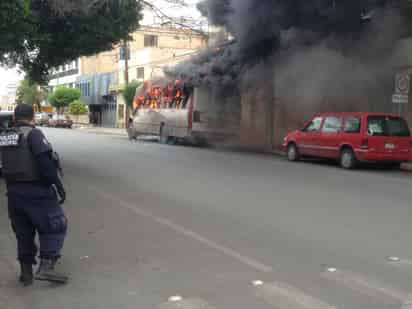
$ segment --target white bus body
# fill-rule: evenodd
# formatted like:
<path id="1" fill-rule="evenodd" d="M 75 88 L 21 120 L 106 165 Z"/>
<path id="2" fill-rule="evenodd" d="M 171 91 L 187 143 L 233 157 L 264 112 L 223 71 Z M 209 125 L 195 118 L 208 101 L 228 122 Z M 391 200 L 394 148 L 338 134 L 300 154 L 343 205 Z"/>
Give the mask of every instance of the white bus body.
<path id="1" fill-rule="evenodd" d="M 162 142 L 174 143 L 180 140 L 192 143 L 205 143 L 237 137 L 239 129 L 239 115 L 240 103 L 237 97 L 226 99 L 216 94 L 208 88 L 195 88 L 191 96 L 189 97 L 185 108 L 139 108 L 136 113 L 133 120 L 133 124 L 129 131 L 132 138 L 144 135 L 159 136 Z"/>

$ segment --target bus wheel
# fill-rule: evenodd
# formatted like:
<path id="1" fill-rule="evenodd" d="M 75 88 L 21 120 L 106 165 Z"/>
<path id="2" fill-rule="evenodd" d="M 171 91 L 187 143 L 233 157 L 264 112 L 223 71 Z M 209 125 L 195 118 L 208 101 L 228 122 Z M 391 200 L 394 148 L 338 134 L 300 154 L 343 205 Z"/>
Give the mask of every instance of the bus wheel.
<path id="1" fill-rule="evenodd" d="M 160 136 L 159 140 L 160 144 L 167 144 L 168 142 L 168 137 L 166 136 L 160 135 Z"/>
<path id="2" fill-rule="evenodd" d="M 164 129 L 164 124 L 162 124 L 160 128 L 159 137 L 159 142 L 162 144 L 167 144 L 168 142 L 169 136 L 168 138 L 167 134 Z"/>

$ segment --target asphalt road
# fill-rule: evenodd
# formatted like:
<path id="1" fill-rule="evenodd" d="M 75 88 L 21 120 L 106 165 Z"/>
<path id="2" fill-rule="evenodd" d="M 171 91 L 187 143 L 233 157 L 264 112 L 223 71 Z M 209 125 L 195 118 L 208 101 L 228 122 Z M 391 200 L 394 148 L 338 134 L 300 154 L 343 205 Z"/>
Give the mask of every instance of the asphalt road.
<path id="1" fill-rule="evenodd" d="M 70 230 L 60 267 L 72 275 L 70 285 L 61 287 L 40 283 L 28 288 L 20 288 L 16 281 L 15 243 L 9 227 L 5 206 L 0 208 L 0 309 L 121 309 L 125 308 L 236 309 L 312 309 L 335 308 L 360 309 L 379 308 L 410 309 L 412 300 L 412 173 L 367 169 L 346 172 L 331 164 L 319 163 L 291 163 L 274 156 L 237 153 L 129 141 L 121 137 L 97 135 L 77 131 L 46 129 L 46 133 L 62 157 L 66 173 L 65 179 L 69 199 L 65 207 L 70 223 Z M 398 257 L 400 261 L 388 262 L 390 256 Z M 1 206 L 7 205 L 1 193 Z M 4 184 L 0 182 L 0 191 L 4 192 Z"/>

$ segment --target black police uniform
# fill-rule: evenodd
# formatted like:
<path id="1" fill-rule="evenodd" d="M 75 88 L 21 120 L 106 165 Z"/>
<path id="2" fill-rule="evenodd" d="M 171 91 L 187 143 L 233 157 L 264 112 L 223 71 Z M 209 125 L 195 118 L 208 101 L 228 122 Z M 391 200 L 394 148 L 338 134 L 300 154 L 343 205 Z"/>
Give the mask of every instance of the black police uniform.
<path id="1" fill-rule="evenodd" d="M 41 131 L 26 124 L 18 124 L 15 129 L 20 135 L 19 147 L 2 147 L 3 161 L 3 172 L 7 185 L 8 209 L 12 227 L 16 235 L 18 246 L 18 259 L 22 265 L 36 265 L 37 248 L 35 242 L 36 231 L 39 237 L 41 262 L 38 273 L 47 273 L 51 276 L 40 276 L 36 279 L 62 283 L 67 282 L 67 277 L 54 273 L 54 264 L 60 256 L 67 230 L 67 219 L 59 203 L 58 192 L 65 197 L 64 189 L 58 176 L 57 167 L 53 159 L 51 146 Z"/>

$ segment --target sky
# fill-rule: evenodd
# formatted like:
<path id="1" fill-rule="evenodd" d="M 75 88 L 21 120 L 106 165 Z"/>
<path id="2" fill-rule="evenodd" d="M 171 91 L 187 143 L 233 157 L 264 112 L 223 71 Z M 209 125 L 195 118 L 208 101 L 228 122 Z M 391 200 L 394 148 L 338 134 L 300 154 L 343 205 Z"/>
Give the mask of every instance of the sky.
<path id="1" fill-rule="evenodd" d="M 175 18 L 183 16 L 187 17 L 189 16 L 195 19 L 200 19 L 200 14 L 196 8 L 196 4 L 199 0 L 185 0 L 189 4 L 188 8 L 180 9 L 182 8 L 176 9 L 175 5 L 171 4 L 164 0 L 155 0 L 154 3 L 165 13 Z M 0 96 L 4 94 L 5 88 L 9 83 L 17 82 L 23 78 L 23 75 L 18 73 L 16 69 L 7 69 L 0 67 Z M 147 25 L 153 25 L 154 19 L 149 12 L 145 12 L 145 15 L 142 24 Z"/>
<path id="2" fill-rule="evenodd" d="M 166 14 L 171 17 L 175 18 L 184 17 L 188 17 L 193 19 L 200 20 L 201 18 L 200 12 L 197 10 L 196 5 L 199 0 L 184 0 L 189 5 L 185 8 L 173 4 L 173 1 L 161 0 L 152 0 L 152 2 Z M 158 21 L 150 12 L 146 11 L 144 17 L 141 23 L 144 25 L 152 25 Z"/>

